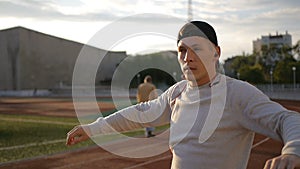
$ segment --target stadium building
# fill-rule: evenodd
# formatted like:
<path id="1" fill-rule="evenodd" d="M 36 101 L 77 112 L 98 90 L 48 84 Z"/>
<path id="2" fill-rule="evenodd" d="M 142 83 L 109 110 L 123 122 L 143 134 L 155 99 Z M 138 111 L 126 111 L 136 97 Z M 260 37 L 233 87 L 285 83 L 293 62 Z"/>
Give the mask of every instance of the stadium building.
<path id="1" fill-rule="evenodd" d="M 56 88 L 63 85 L 68 86 L 72 85 L 72 76 L 76 60 L 84 44 L 49 35 L 22 27 L 14 27 L 0 31 L 0 90 L 11 90 L 50 89 Z M 101 49 L 89 46 L 88 48 L 92 53 L 101 54 L 106 53 L 106 54 L 99 67 L 101 67 L 101 71 L 98 71 L 95 81 L 96 85 L 101 83 L 110 81 L 116 68 L 121 61 L 127 57 L 126 52 L 123 51 L 119 52 L 106 51 Z"/>

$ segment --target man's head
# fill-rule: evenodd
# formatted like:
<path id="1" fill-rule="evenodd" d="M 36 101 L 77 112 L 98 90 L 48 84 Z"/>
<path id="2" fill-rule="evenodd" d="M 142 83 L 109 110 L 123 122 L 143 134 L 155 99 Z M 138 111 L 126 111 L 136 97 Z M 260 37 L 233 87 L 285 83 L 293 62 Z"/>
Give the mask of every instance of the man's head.
<path id="1" fill-rule="evenodd" d="M 197 86 L 208 82 L 215 76 L 218 63 L 218 60 L 220 56 L 220 48 L 218 45 L 217 37 L 214 28 L 206 22 L 198 21 L 193 21 L 188 23 L 183 26 L 179 32 L 178 37 L 177 43 L 178 47 L 178 59 L 181 66 L 183 72 L 187 80 L 196 82 Z"/>
<path id="2" fill-rule="evenodd" d="M 184 38 L 188 37 L 197 36 L 205 38 L 209 40 L 216 46 L 218 46 L 218 42 L 217 38 L 216 33 L 213 27 L 207 23 L 202 21 L 193 21 L 184 25 L 181 29 L 178 34 L 177 43 Z"/>
<path id="3" fill-rule="evenodd" d="M 152 77 L 149 75 L 147 75 L 144 79 L 144 83 L 152 83 Z"/>

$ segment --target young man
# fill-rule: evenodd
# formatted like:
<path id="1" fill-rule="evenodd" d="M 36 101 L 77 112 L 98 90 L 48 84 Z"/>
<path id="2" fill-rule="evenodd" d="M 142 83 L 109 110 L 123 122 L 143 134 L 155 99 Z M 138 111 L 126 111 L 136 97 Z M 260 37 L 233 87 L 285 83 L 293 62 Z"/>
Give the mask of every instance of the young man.
<path id="1" fill-rule="evenodd" d="M 155 99 L 158 95 L 157 96 L 156 88 L 154 84 L 152 84 L 152 77 L 149 75 L 148 75 L 144 78 L 144 82 L 138 86 L 137 97 L 137 102 L 139 103 L 143 102 L 147 102 L 147 101 Z M 145 130 L 145 136 L 148 137 L 154 137 L 155 135 L 154 136 L 153 131 L 156 129 L 153 127 L 146 127 Z"/>
<path id="2" fill-rule="evenodd" d="M 270 101 L 270 99 L 257 89 L 249 84 L 217 73 L 218 63 L 221 51 L 218 43 L 216 34 L 212 26 L 205 22 L 198 21 L 194 21 L 183 26 L 178 35 L 178 60 L 181 66 L 185 79 L 171 87 L 155 100 L 135 105 L 119 111 L 107 117 L 98 119 L 91 124 L 78 126 L 73 129 L 68 133 L 67 144 L 70 145 L 83 141 L 96 134 L 108 133 L 112 130 L 106 124 L 108 124 L 118 131 L 128 130 L 141 127 L 154 126 L 170 123 L 170 138 L 169 145 L 173 154 L 172 167 L 174 169 L 199 168 L 204 169 L 244 169 L 246 168 L 255 132 L 262 134 L 275 139 L 283 141 L 284 145 L 282 151 L 282 155 L 267 161 L 264 169 L 292 169 L 296 167 L 300 167 L 300 114 L 287 110 L 275 102 Z M 129 117 L 132 119 L 127 119 L 123 117 Z"/>

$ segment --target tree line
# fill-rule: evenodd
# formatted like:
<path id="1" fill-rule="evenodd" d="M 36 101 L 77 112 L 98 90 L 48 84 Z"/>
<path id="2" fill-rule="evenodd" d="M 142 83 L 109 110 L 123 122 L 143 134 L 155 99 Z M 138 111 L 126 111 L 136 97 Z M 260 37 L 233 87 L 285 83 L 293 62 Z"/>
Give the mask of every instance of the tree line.
<path id="1" fill-rule="evenodd" d="M 240 79 L 255 84 L 260 84 L 273 82 L 274 83 L 293 83 L 296 78 L 296 83 L 300 83 L 300 53 L 299 49 L 300 39 L 297 44 L 291 47 L 283 46 L 279 47 L 271 44 L 270 46 L 262 46 L 262 53 L 257 53 L 238 55 L 233 57 L 226 60 L 224 66 L 226 74 L 232 77 Z"/>

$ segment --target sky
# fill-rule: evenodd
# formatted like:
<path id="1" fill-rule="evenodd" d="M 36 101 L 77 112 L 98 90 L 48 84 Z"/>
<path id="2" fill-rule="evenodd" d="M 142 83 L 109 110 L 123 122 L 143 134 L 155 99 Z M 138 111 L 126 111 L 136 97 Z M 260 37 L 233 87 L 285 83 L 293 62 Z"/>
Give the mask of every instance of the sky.
<path id="1" fill-rule="evenodd" d="M 74 41 L 86 44 L 94 37 L 97 32 L 115 22 L 134 15 L 146 13 L 167 15 L 182 20 L 182 26 L 187 19 L 187 7 L 188 0 L 92 0 L 0 0 L 0 29 L 4 29 L 17 26 L 21 26 L 41 32 Z M 300 38 L 300 1 L 296 0 L 215 0 L 193 0 L 192 6 L 193 20 L 203 20 L 213 25 L 217 33 L 219 44 L 222 50 L 221 60 L 244 53 L 252 53 L 252 42 L 263 35 L 276 34 L 276 32 L 283 34 L 287 31 L 292 35 L 292 43 L 295 44 Z M 142 34 L 128 37 L 120 41 L 108 50 L 124 50 L 129 54 L 134 54 L 151 52 L 157 50 L 176 50 L 176 42 L 173 38 L 159 35 L 147 34 Z M 172 22 L 172 19 L 169 20 L 150 17 L 148 18 L 143 18 L 143 22 L 149 22 L 153 21 L 163 24 Z M 138 22 L 139 18 L 137 17 L 131 22 Z M 140 21 L 136 26 L 141 26 Z"/>

